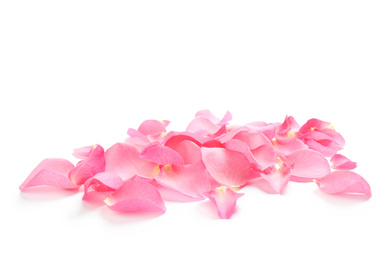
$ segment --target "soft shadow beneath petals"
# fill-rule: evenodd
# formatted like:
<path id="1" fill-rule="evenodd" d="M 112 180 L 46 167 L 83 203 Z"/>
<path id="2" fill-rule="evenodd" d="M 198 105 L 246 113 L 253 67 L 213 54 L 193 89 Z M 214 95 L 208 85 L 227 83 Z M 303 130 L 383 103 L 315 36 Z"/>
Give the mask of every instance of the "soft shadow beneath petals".
<path id="1" fill-rule="evenodd" d="M 322 199 L 327 202 L 332 204 L 341 206 L 345 206 L 350 205 L 348 206 L 354 205 L 358 203 L 362 203 L 369 200 L 371 197 L 361 194 L 328 194 L 323 192 L 319 190 L 315 190 L 314 193 Z"/>
<path id="2" fill-rule="evenodd" d="M 113 224 L 119 224 L 117 225 L 128 224 L 137 223 L 150 220 L 159 217 L 164 214 L 164 212 L 155 210 L 151 211 L 146 211 L 127 212 L 129 213 L 123 212 L 113 211 L 111 210 L 107 207 L 103 207 L 100 209 L 100 213 L 103 217 L 105 219 L 109 222 Z"/>
<path id="3" fill-rule="evenodd" d="M 20 197 L 25 200 L 34 201 L 50 201 L 59 199 L 75 195 L 75 194 L 79 193 L 79 189 L 70 190 L 60 189 L 56 187 L 48 186 L 38 186 L 36 187 L 32 187 L 27 190 L 20 192 Z"/>

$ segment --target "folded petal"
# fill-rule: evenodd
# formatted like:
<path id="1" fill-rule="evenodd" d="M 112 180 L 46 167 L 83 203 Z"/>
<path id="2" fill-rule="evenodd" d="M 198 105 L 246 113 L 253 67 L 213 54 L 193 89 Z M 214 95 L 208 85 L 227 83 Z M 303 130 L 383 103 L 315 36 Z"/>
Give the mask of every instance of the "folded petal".
<path id="1" fill-rule="evenodd" d="M 169 121 L 165 121 L 151 120 L 144 120 L 146 121 L 142 122 L 138 129 L 139 132 L 145 136 L 157 136 L 161 134 L 162 133 L 166 132 L 166 128 L 165 127 Z"/>
<path id="2" fill-rule="evenodd" d="M 204 117 L 208 119 L 213 123 L 221 126 L 228 123 L 228 122 L 232 120 L 232 116 L 230 112 L 228 111 L 226 112 L 224 116 L 221 120 L 214 115 L 210 110 L 201 110 L 196 113 L 195 117 Z"/>
<path id="3" fill-rule="evenodd" d="M 295 132 L 298 132 L 300 127 L 298 123 L 296 121 L 292 116 L 286 116 L 284 122 L 276 128 L 276 132 L 277 136 L 284 138 L 287 137 L 293 137 L 295 136 Z"/>
<path id="4" fill-rule="evenodd" d="M 276 193 L 281 194 L 285 188 L 287 184 L 290 179 L 292 170 L 292 165 L 281 162 L 280 163 L 275 165 L 276 166 L 271 166 L 266 169 L 260 174 L 263 179 L 265 179 Z"/>
<path id="5" fill-rule="evenodd" d="M 108 207 L 114 211 L 127 212 L 141 211 L 152 210 L 156 210 L 165 212 L 166 208 L 161 196 L 158 190 L 151 184 L 147 182 L 139 180 L 128 180 L 123 183 L 121 187 L 110 195 L 104 200 Z"/>
<path id="6" fill-rule="evenodd" d="M 99 145 L 93 145 L 92 150 L 87 158 L 79 162 L 74 169 L 69 172 L 69 179 L 77 185 L 81 185 L 88 179 L 98 173 L 105 171 L 105 164 L 106 164 L 104 156 L 104 149 Z"/>
<path id="7" fill-rule="evenodd" d="M 210 191 L 205 193 L 205 194 L 216 206 L 218 210 L 218 214 L 221 219 L 229 219 L 232 215 L 234 212 L 236 204 L 237 199 L 244 195 L 244 193 L 237 193 L 233 191 L 229 188 L 225 186 L 221 186 Z"/>
<path id="8" fill-rule="evenodd" d="M 344 156 L 340 154 L 335 154 L 330 160 L 332 168 L 340 170 L 348 170 L 356 168 L 357 164 L 356 162 L 352 162 L 351 160 Z"/>
<path id="9" fill-rule="evenodd" d="M 356 173 L 351 171 L 335 171 L 322 178 L 314 180 L 315 182 L 322 191 L 329 194 L 350 193 L 357 193 L 364 194 L 371 197 L 371 190 L 369 185 L 367 181 L 362 177 Z"/>
<path id="10" fill-rule="evenodd" d="M 123 180 L 118 176 L 112 173 L 108 172 L 102 172 L 95 175 L 89 179 L 84 183 L 84 194 L 83 199 L 87 199 L 88 188 L 93 185 L 95 190 L 100 192 L 109 191 L 114 191 L 118 189 L 123 184 Z"/>
<path id="11" fill-rule="evenodd" d="M 327 160 L 321 153 L 308 149 L 302 149 L 304 150 L 299 150 L 285 156 L 286 162 L 293 165 L 293 169 L 291 175 L 291 180 L 295 181 L 299 181 L 306 182 L 321 178 L 329 174 L 330 172 L 330 168 L 329 164 Z"/>
<path id="12" fill-rule="evenodd" d="M 163 146 L 160 144 L 154 144 L 156 145 L 151 145 L 147 147 L 141 152 L 140 157 L 147 160 L 154 162 L 160 165 L 172 164 L 179 165 L 184 165 L 184 161 L 180 154 L 168 147 Z"/>
<path id="13" fill-rule="evenodd" d="M 311 131 L 313 131 L 319 129 L 324 129 L 329 127 L 332 125 L 329 123 L 318 119 L 312 118 L 313 119 L 309 119 L 299 130 L 300 135 L 301 134 L 305 134 Z"/>
<path id="14" fill-rule="evenodd" d="M 117 143 L 108 149 L 105 154 L 106 164 L 106 171 L 116 174 L 124 180 L 130 179 L 136 175 L 152 178 L 159 172 L 159 166 L 155 163 L 145 159 L 141 158 L 137 148 L 129 144 L 123 143 Z"/>
<path id="15" fill-rule="evenodd" d="M 180 155 L 184 162 L 184 164 L 191 164 L 199 162 L 202 159 L 200 147 L 195 143 L 189 140 L 184 140 L 178 143 L 177 143 L 170 147 Z"/>
<path id="16" fill-rule="evenodd" d="M 257 148 L 262 145 L 267 145 L 272 146 L 272 144 L 268 138 L 263 134 L 259 132 L 253 131 L 242 131 L 238 133 L 233 137 L 233 138 L 244 142 L 248 144 L 249 149 L 251 149 L 252 150 Z"/>
<path id="17" fill-rule="evenodd" d="M 206 135 L 216 133 L 220 128 L 220 126 L 214 123 L 209 119 L 208 118 L 201 116 L 197 116 L 199 117 L 195 117 L 189 124 L 186 129 L 186 132 L 190 132 L 197 133 L 202 135 Z"/>
<path id="18" fill-rule="evenodd" d="M 93 146 L 85 146 L 80 148 L 74 149 L 73 154 L 76 158 L 80 159 L 84 159 L 88 158 L 91 153 L 93 150 Z"/>
<path id="19" fill-rule="evenodd" d="M 255 159 L 258 164 L 260 169 L 263 170 L 268 167 L 274 164 L 275 164 L 277 155 L 272 145 L 262 145 L 257 148 L 251 151 Z"/>
<path id="20" fill-rule="evenodd" d="M 223 148 L 209 148 L 201 147 L 202 155 L 202 159 L 207 169 L 212 177 L 218 182 L 224 185 L 229 186 L 240 186 L 244 185 L 247 181 L 253 177 L 253 173 L 251 168 L 251 164 L 244 154 L 239 152 L 230 150 Z"/>
<path id="21" fill-rule="evenodd" d="M 20 186 L 19 189 L 22 191 L 30 187 L 44 185 L 53 186 L 65 189 L 78 189 L 79 185 L 73 184 L 68 177 L 68 173 L 75 167 L 70 161 L 63 159 L 50 158 L 44 160 L 34 168 L 34 169 L 26 179 Z"/>
<path id="22" fill-rule="evenodd" d="M 211 190 L 210 182 L 210 178 L 208 173 L 202 161 L 198 161 L 197 163 L 188 165 L 181 166 L 173 165 L 168 165 L 164 166 L 159 174 L 154 178 L 158 183 L 166 187 L 173 189 L 193 198 L 197 198 L 201 199 L 204 198 L 204 192 Z"/>

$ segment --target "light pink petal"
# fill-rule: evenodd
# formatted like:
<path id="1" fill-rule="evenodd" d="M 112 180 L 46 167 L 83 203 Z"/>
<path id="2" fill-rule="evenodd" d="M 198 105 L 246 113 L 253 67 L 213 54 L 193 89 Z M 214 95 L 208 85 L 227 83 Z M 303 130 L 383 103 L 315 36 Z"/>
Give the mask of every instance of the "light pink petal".
<path id="1" fill-rule="evenodd" d="M 65 189 L 78 189 L 80 185 L 76 185 L 70 181 L 68 177 L 68 173 L 75 167 L 70 161 L 64 159 L 60 159 L 50 158 L 51 159 L 46 159 L 36 166 L 35 168 L 26 179 L 20 186 L 19 189 L 22 191 L 30 187 L 44 185 L 53 186 Z"/>
<path id="2" fill-rule="evenodd" d="M 286 155 L 298 150 L 305 149 L 306 149 L 309 147 L 306 145 L 300 140 L 296 138 L 291 138 L 287 137 L 285 138 L 275 138 L 273 142 L 274 148 L 284 155 Z"/>
<path id="3" fill-rule="evenodd" d="M 251 128 L 247 126 L 229 126 L 225 134 L 218 137 L 216 139 L 222 143 L 224 143 L 230 140 L 236 135 L 240 132 L 245 131 L 251 131 Z"/>
<path id="4" fill-rule="evenodd" d="M 240 131 L 240 132 L 236 134 L 233 138 L 244 142 L 248 144 L 249 149 L 253 150 L 254 149 L 258 148 L 259 146 L 266 145 L 272 146 L 272 144 L 268 138 L 263 134 L 259 132 L 251 131 Z"/>
<path id="5" fill-rule="evenodd" d="M 226 112 L 224 116 L 221 120 L 214 115 L 210 110 L 201 110 L 196 113 L 195 117 L 204 117 L 208 119 L 213 123 L 220 126 L 227 124 L 228 122 L 232 120 L 232 116 L 230 112 L 228 111 Z"/>
<path id="6" fill-rule="evenodd" d="M 326 128 L 318 131 L 321 132 L 327 135 L 332 138 L 333 141 L 336 142 L 337 145 L 341 147 L 344 147 L 345 143 L 345 141 L 341 134 L 337 132 L 333 129 Z"/>
<path id="7" fill-rule="evenodd" d="M 167 124 L 157 120 L 146 120 L 139 126 L 138 131 L 145 136 L 155 136 L 159 135 L 164 132 L 166 132 L 166 130 L 165 125 Z"/>
<path id="8" fill-rule="evenodd" d="M 371 190 L 369 185 L 367 181 L 362 177 L 356 173 L 351 171 L 335 171 L 322 178 L 314 180 L 318 186 L 323 192 L 331 194 L 348 193 L 357 193 L 364 194 L 371 197 Z"/>
<path id="9" fill-rule="evenodd" d="M 309 119 L 299 130 L 300 135 L 301 134 L 305 134 L 311 131 L 319 129 L 324 129 L 330 127 L 331 124 L 329 123 L 318 119 L 312 118 L 313 119 Z"/>
<path id="10" fill-rule="evenodd" d="M 199 162 L 202 158 L 201 151 L 199 146 L 193 142 L 189 140 L 184 140 L 181 142 L 173 145 L 175 146 L 171 147 L 173 146 L 170 147 L 180 155 L 184 162 L 184 164 L 191 164 Z"/>
<path id="11" fill-rule="evenodd" d="M 281 163 L 281 165 L 276 165 L 279 167 L 272 166 L 264 170 L 260 175 L 269 183 L 272 188 L 276 193 L 281 194 L 285 188 L 291 176 L 292 166 L 284 163 Z"/>
<path id="12" fill-rule="evenodd" d="M 105 171 L 105 164 L 106 164 L 104 156 L 104 149 L 99 145 L 93 145 L 92 150 L 87 158 L 79 162 L 74 169 L 69 172 L 69 179 L 77 185 L 81 185 L 88 179 L 98 173 Z"/>
<path id="13" fill-rule="evenodd" d="M 295 181 L 299 181 L 306 182 L 321 178 L 329 174 L 330 172 L 330 168 L 329 164 L 327 160 L 321 153 L 308 149 L 302 149 L 304 150 L 299 150 L 285 156 L 286 162 L 293 165 L 293 169 L 291 175 L 291 180 Z"/>
<path id="14" fill-rule="evenodd" d="M 260 167 L 258 167 L 262 170 L 274 164 L 275 164 L 277 155 L 272 145 L 262 145 L 257 148 L 251 151 L 256 161 Z"/>
<path id="15" fill-rule="evenodd" d="M 85 146 L 80 148 L 74 149 L 73 153 L 73 157 L 74 156 L 79 159 L 84 159 L 88 158 L 90 154 L 93 150 L 93 146 Z"/>
<path id="16" fill-rule="evenodd" d="M 269 141 L 273 139 L 275 135 L 276 130 L 275 129 L 281 124 L 279 123 L 270 123 L 272 124 L 268 124 L 265 126 L 261 126 L 259 127 L 251 125 L 246 125 L 249 126 L 250 126 L 251 129 L 257 132 L 259 132 L 266 136 Z"/>
<path id="17" fill-rule="evenodd" d="M 137 130 L 130 128 L 129 128 L 127 132 L 128 135 L 133 138 L 139 139 L 139 142 L 150 143 L 150 140 L 146 137 L 148 136 L 146 136 Z"/>
<path id="18" fill-rule="evenodd" d="M 357 164 L 356 162 L 352 162 L 351 160 L 344 156 L 340 154 L 335 154 L 330 160 L 332 168 L 342 170 L 348 170 L 356 168 Z"/>
<path id="19" fill-rule="evenodd" d="M 155 163 L 145 159 L 141 158 L 137 148 L 129 144 L 123 143 L 117 143 L 107 150 L 105 154 L 106 164 L 106 171 L 116 174 L 124 180 L 131 178 L 136 175 L 152 178 L 159 172 L 159 166 Z"/>
<path id="20" fill-rule="evenodd" d="M 216 188 L 204 194 L 216 205 L 218 212 L 218 214 L 221 219 L 229 219 L 232 215 L 234 212 L 237 200 L 239 198 L 245 194 L 243 193 L 237 193 L 233 191 L 230 188 L 223 186 Z"/>
<path id="21" fill-rule="evenodd" d="M 251 164 L 244 154 L 234 151 L 222 148 L 209 148 L 201 147 L 202 154 L 202 158 L 205 165 L 211 176 L 218 182 L 224 185 L 229 186 L 240 186 L 244 185 L 247 181 L 253 177 L 253 173 L 251 168 Z"/>
<path id="22" fill-rule="evenodd" d="M 340 149 L 340 148 L 335 145 L 332 141 L 324 139 L 324 140 L 317 141 L 313 139 L 309 138 L 305 138 L 304 141 L 307 146 L 311 149 L 319 152 L 325 156 L 329 156 L 328 157 L 332 156 L 337 153 Z"/>
<path id="23" fill-rule="evenodd" d="M 202 135 L 206 135 L 210 134 L 215 133 L 219 130 L 220 126 L 219 126 L 211 121 L 211 120 L 205 117 L 201 116 L 197 117 L 195 117 L 189 124 L 186 129 L 186 132 L 190 132 L 197 133 Z"/>
<path id="24" fill-rule="evenodd" d="M 255 165 L 258 165 L 258 163 L 254 157 L 251 151 L 246 143 L 237 139 L 231 139 L 224 144 L 226 149 L 239 152 L 245 155 L 249 162 Z"/>
<path id="25" fill-rule="evenodd" d="M 108 172 L 102 172 L 95 175 L 89 179 L 84 183 L 84 194 L 83 199 L 87 199 L 88 188 L 93 185 L 95 190 L 100 192 L 109 191 L 114 191 L 118 189 L 123 184 L 123 180 L 118 176 L 112 173 Z"/>
<path id="26" fill-rule="evenodd" d="M 165 212 L 166 208 L 164 203 L 158 190 L 151 184 L 147 182 L 138 180 L 128 180 L 123 183 L 121 187 L 106 198 L 105 202 L 109 208 L 115 211 L 126 212 L 142 211 L 151 210 L 156 210 Z"/>
<path id="27" fill-rule="evenodd" d="M 148 147 L 143 150 L 140 154 L 141 158 L 154 162 L 160 165 L 172 164 L 179 165 L 184 165 L 184 161 L 180 154 L 168 147 L 163 146 L 160 144 L 156 144 Z"/>
<path id="28" fill-rule="evenodd" d="M 211 187 L 210 184 L 210 178 L 208 173 L 202 161 L 193 164 L 181 166 L 173 165 L 168 165 L 164 166 L 159 174 L 154 178 L 158 183 L 166 187 L 173 189 L 193 198 L 197 198 L 200 199 L 204 198 L 204 192 L 209 191 Z"/>

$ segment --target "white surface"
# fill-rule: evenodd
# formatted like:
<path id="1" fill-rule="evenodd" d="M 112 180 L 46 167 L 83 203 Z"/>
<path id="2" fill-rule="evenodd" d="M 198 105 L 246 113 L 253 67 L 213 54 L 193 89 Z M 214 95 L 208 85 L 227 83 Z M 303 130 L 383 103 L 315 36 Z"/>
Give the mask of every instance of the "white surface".
<path id="1" fill-rule="evenodd" d="M 268 1 L 264 3 L 252 1 L 115 1 L 1 1 L 0 6 L 0 44 L 1 186 L 2 208 L 0 216 L 1 243 L 0 258 L 5 259 L 316 259 L 389 259 L 388 238 L 390 232 L 388 152 L 389 142 L 389 93 L 390 49 L 389 28 L 389 1 Z M 327 196 L 318 191 L 315 183 L 289 183 L 283 195 L 269 195 L 255 186 L 243 188 L 246 195 L 239 199 L 237 211 L 230 220 L 219 220 L 209 202 L 180 203 L 168 201 L 165 215 L 118 215 L 103 207 L 96 207 L 81 200 L 82 193 L 45 191 L 20 193 L 18 187 L 38 163 L 44 158 L 59 157 L 75 161 L 71 154 L 74 148 L 97 143 L 107 148 L 116 142 L 125 140 L 128 127 L 137 127 L 145 119 L 171 119 L 170 130 L 184 129 L 197 111 L 206 107 L 220 117 L 227 109 L 233 113 L 233 124 L 261 120 L 269 122 L 282 121 L 286 114 L 292 115 L 302 124 L 312 116 L 331 122 L 347 141 L 343 154 L 358 162 L 357 171 L 371 184 L 373 196 L 369 201 L 353 196 Z"/>

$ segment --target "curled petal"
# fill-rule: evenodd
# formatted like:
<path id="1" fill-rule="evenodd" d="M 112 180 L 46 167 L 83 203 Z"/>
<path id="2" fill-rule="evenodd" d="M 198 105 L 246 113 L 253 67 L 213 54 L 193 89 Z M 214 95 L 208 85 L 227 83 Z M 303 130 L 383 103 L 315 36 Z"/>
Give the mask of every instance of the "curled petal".
<path id="1" fill-rule="evenodd" d="M 123 143 L 117 143 L 108 149 L 105 154 L 106 164 L 106 171 L 113 173 L 119 176 L 124 180 L 130 179 L 136 175 L 152 178 L 159 172 L 159 166 L 155 163 L 145 159 L 141 158 L 137 148 L 129 144 Z"/>
<path id="2" fill-rule="evenodd" d="M 228 111 L 226 112 L 224 116 L 221 120 L 216 117 L 210 110 L 201 110 L 196 113 L 195 117 L 204 117 L 208 119 L 214 124 L 220 125 L 221 126 L 226 124 L 230 121 L 232 120 L 232 116 L 230 112 Z"/>
<path id="3" fill-rule="evenodd" d="M 257 148 L 251 151 L 255 159 L 258 164 L 260 169 L 262 170 L 272 165 L 276 162 L 276 153 L 272 145 L 262 145 Z"/>
<path id="4" fill-rule="evenodd" d="M 179 165 L 184 165 L 184 163 L 183 159 L 180 155 L 179 153 L 168 147 L 163 146 L 159 144 L 155 144 L 157 145 L 152 145 L 144 149 L 140 154 L 141 158 L 149 160 L 156 163 L 160 165 L 172 164 Z"/>
<path id="5" fill-rule="evenodd" d="M 309 119 L 299 130 L 300 135 L 301 134 L 305 134 L 309 132 L 314 130 L 321 129 L 329 128 L 331 124 L 329 123 L 318 119 L 312 118 L 313 119 Z"/>
<path id="6" fill-rule="evenodd" d="M 274 139 L 273 144 L 274 148 L 280 152 L 281 153 L 285 155 L 289 154 L 295 151 L 308 148 L 308 146 L 306 145 L 300 140 L 296 138 L 291 138 L 288 137 L 284 138 L 278 138 Z"/>
<path id="7" fill-rule="evenodd" d="M 166 208 L 160 194 L 156 188 L 151 184 L 147 182 L 139 180 L 131 180 L 131 179 L 124 182 L 121 187 L 106 198 L 105 202 L 109 208 L 115 211 L 126 212 L 142 211 L 151 210 L 156 210 L 165 212 Z"/>
<path id="8" fill-rule="evenodd" d="M 193 142 L 189 140 L 183 140 L 183 141 L 174 145 L 174 147 L 170 147 L 179 154 L 182 158 L 184 162 L 184 164 L 191 164 L 199 162 L 202 159 L 200 147 L 196 144 Z"/>
<path id="9" fill-rule="evenodd" d="M 327 160 L 321 153 L 308 149 L 302 149 L 304 150 L 299 150 L 285 156 L 286 162 L 294 166 L 291 175 L 291 180 L 295 181 L 299 181 L 306 182 L 311 181 L 314 179 L 322 178 L 330 173 L 330 168 L 329 164 Z"/>
<path id="10" fill-rule="evenodd" d="M 70 161 L 63 159 L 50 158 L 44 160 L 34 168 L 34 169 L 26 179 L 20 186 L 19 189 L 22 191 L 30 187 L 44 185 L 53 186 L 65 189 L 78 189 L 79 185 L 74 184 L 68 177 L 68 173 L 75 167 Z"/>
<path id="11" fill-rule="evenodd" d="M 229 219 L 232 215 L 234 212 L 236 204 L 237 199 L 244 195 L 244 193 L 237 193 L 233 191 L 229 188 L 225 186 L 221 186 L 210 191 L 205 193 L 205 194 L 216 206 L 218 210 L 218 214 L 221 219 Z"/>
<path id="12" fill-rule="evenodd" d="M 272 145 L 268 138 L 263 134 L 259 132 L 253 131 L 242 131 L 238 133 L 233 137 L 233 138 L 244 142 L 248 144 L 248 147 L 252 150 L 257 148 L 262 145 L 267 145 L 272 146 Z"/>
<path id="13" fill-rule="evenodd" d="M 348 170 L 356 168 L 357 164 L 356 162 L 352 162 L 351 160 L 344 156 L 340 154 L 335 154 L 330 160 L 332 168 L 340 170 Z"/>
<path id="14" fill-rule="evenodd" d="M 100 192 L 109 191 L 114 191 L 118 189 L 123 183 L 123 180 L 118 176 L 112 173 L 108 172 L 102 172 L 95 175 L 89 179 L 84 183 L 84 194 L 83 199 L 87 198 L 88 189 L 90 186 L 94 186 L 94 189 Z"/>
<path id="15" fill-rule="evenodd" d="M 197 116 L 199 117 L 195 117 L 189 124 L 186 129 L 186 132 L 190 132 L 197 133 L 202 135 L 206 135 L 216 133 L 220 128 L 220 126 L 214 123 L 209 119 L 208 118 L 201 116 Z"/>
<path id="16" fill-rule="evenodd" d="M 91 153 L 93 150 L 93 146 L 85 146 L 80 148 L 74 149 L 73 153 L 73 157 L 74 156 L 79 159 L 84 159 L 88 158 Z"/>
<path id="17" fill-rule="evenodd" d="M 105 170 L 105 164 L 106 164 L 104 156 L 104 149 L 99 145 L 93 145 L 92 150 L 87 158 L 79 162 L 74 169 L 69 172 L 69 179 L 77 185 L 83 184 L 85 181 L 96 174 Z"/>
<path id="18" fill-rule="evenodd" d="M 369 185 L 367 181 L 362 177 L 356 173 L 351 171 L 335 171 L 322 178 L 314 180 L 315 182 L 322 191 L 329 194 L 350 193 L 357 193 L 364 194 L 371 197 L 371 190 Z"/>
<path id="19" fill-rule="evenodd" d="M 279 167 L 272 166 L 268 168 L 261 173 L 260 175 L 269 183 L 272 188 L 276 193 L 280 194 L 282 193 L 291 177 L 292 165 L 291 165 L 284 163 L 280 163 L 282 164 L 277 166 Z"/>
<path id="20" fill-rule="evenodd" d="M 284 121 L 281 125 L 276 128 L 276 134 L 280 137 L 286 137 L 295 135 L 294 133 L 298 131 L 299 131 L 300 126 L 292 116 L 286 116 Z"/>
<path id="21" fill-rule="evenodd" d="M 218 182 L 224 185 L 229 186 L 240 186 L 244 185 L 247 181 L 253 177 L 253 173 L 251 168 L 251 164 L 244 154 L 239 152 L 226 149 L 222 148 L 209 148 L 201 147 L 202 154 L 202 158 L 205 165 L 211 176 Z"/>
<path id="22" fill-rule="evenodd" d="M 193 198 L 201 199 L 204 198 L 204 192 L 210 190 L 210 178 L 208 173 L 202 161 L 198 161 L 197 163 L 188 165 L 181 166 L 173 165 L 168 165 L 164 166 L 159 174 L 154 178 L 158 183 L 166 187 L 173 189 Z"/>
<path id="23" fill-rule="evenodd" d="M 169 121 L 164 121 L 152 120 L 146 120 L 139 126 L 138 131 L 145 136 L 157 136 L 161 134 L 162 133 L 166 132 L 166 128 L 165 127 L 169 124 Z"/>

